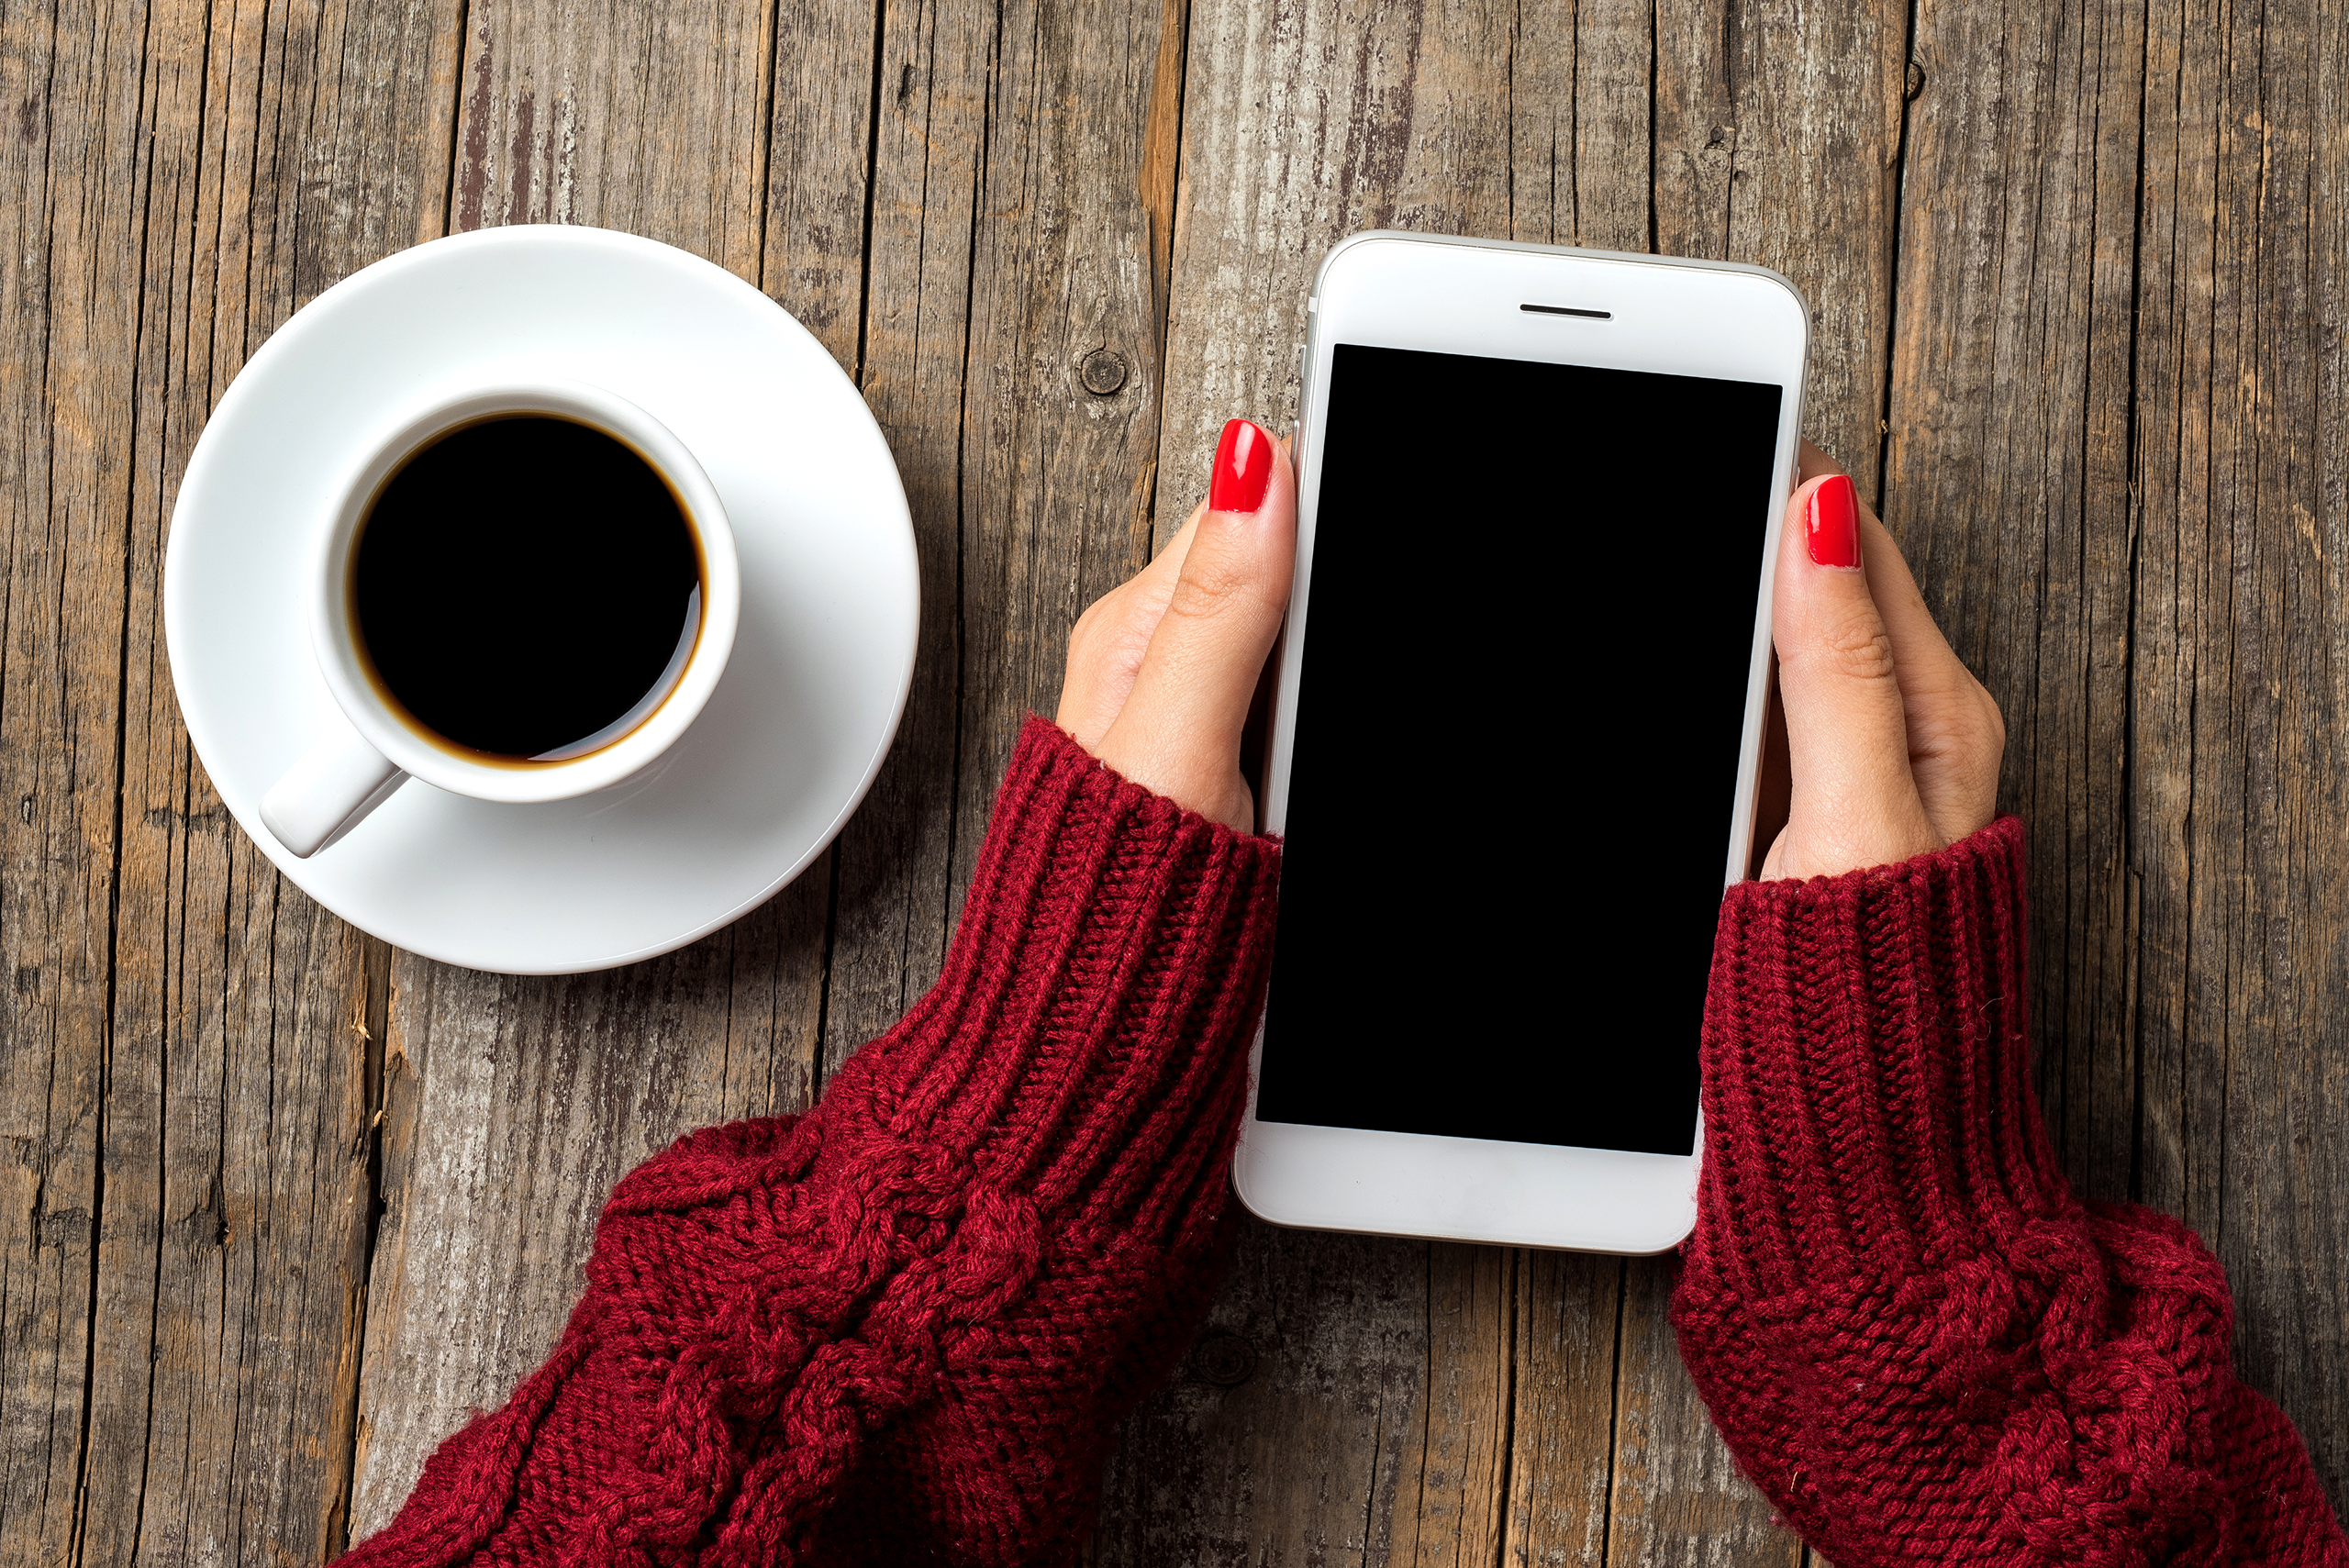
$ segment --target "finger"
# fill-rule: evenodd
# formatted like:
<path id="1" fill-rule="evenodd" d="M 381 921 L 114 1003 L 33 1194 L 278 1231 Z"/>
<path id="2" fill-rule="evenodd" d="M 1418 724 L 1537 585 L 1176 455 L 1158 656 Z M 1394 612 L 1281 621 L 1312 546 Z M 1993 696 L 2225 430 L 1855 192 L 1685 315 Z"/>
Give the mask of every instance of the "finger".
<path id="1" fill-rule="evenodd" d="M 1203 502 L 1174 538 L 1140 573 L 1088 606 L 1071 632 L 1068 655 L 1055 722 L 1082 745 L 1092 750 L 1123 707 L 1151 639 L 1163 613 L 1206 506 Z"/>
<path id="2" fill-rule="evenodd" d="M 1219 446 L 1208 509 L 1200 517 L 1127 701 L 1096 752 L 1126 776 L 1243 830 L 1252 826 L 1237 760 L 1249 702 L 1286 608 L 1295 561 L 1295 479 L 1289 458 L 1260 426 L 1233 420 Z"/>
<path id="3" fill-rule="evenodd" d="M 1773 619 L 1792 783 L 1787 828 L 1771 859 L 1780 875 L 1816 876 L 1891 862 L 1940 847 L 1909 771 L 1906 717 L 1891 637 L 1869 589 L 1857 501 L 1847 476 L 1833 473 L 1808 480 L 1790 499 L 1775 581 Z"/>
<path id="4" fill-rule="evenodd" d="M 1908 721 L 1911 772 L 1923 806 L 1943 840 L 1952 842 L 1987 823 L 1994 815 L 2000 727 L 1995 704 L 1943 635 L 1896 541 L 1864 499 L 1858 503 L 1869 587 L 1888 635 Z M 1805 481 L 1844 472 L 1839 465 L 1807 439 L 1801 442 L 1798 463 Z"/>
<path id="5" fill-rule="evenodd" d="M 1910 770 L 1923 807 L 1943 841 L 1954 841 L 1987 824 L 1994 813 L 2000 737 L 1995 704 L 1943 637 L 1889 531 L 1863 506 L 1861 511 L 1865 556 L 1872 592 L 1890 636 L 1907 717 Z"/>

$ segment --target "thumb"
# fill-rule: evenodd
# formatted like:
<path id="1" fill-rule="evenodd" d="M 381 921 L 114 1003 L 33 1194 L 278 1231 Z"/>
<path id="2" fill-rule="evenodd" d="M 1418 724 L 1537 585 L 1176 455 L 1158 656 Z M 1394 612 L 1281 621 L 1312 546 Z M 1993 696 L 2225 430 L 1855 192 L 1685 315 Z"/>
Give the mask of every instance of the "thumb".
<path id="1" fill-rule="evenodd" d="M 1252 696 L 1287 607 L 1295 550 L 1295 479 L 1288 454 L 1264 429 L 1246 420 L 1229 422 L 1218 448 L 1208 499 L 1125 704 L 1094 751 L 1101 760 L 1132 781 L 1241 831 L 1252 829 L 1252 800 L 1239 770 L 1240 747 Z"/>
<path id="2" fill-rule="evenodd" d="M 1943 847 L 1920 800 L 1909 762 L 1906 719 L 1892 640 L 1866 580 L 1856 498 L 1848 476 L 1835 473 L 1804 484 L 1790 497 L 1775 579 L 1773 625 L 1787 734 L 1792 793 L 1787 827 L 1765 863 L 1764 878 L 1824 875 L 1895 862 Z"/>

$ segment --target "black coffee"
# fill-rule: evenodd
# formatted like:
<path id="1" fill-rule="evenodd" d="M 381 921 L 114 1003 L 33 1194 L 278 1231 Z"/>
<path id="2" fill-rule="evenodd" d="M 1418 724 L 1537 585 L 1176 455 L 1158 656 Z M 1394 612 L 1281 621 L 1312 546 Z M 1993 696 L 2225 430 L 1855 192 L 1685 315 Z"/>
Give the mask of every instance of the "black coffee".
<path id="1" fill-rule="evenodd" d="M 361 637 L 383 684 L 417 722 L 460 747 L 510 759 L 555 761 L 615 741 L 649 713 L 690 653 L 701 616 L 699 561 L 694 534 L 663 479 L 623 442 L 580 424 L 550 416 L 499 417 L 457 428 L 410 458 L 384 485 L 362 526 L 354 570 L 355 612 Z"/>

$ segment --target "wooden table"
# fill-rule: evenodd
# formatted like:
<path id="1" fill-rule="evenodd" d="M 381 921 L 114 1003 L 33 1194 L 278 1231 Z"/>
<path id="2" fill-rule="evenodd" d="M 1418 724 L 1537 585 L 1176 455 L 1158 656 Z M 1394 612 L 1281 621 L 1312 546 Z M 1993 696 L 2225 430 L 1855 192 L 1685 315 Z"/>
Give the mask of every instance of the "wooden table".
<path id="1" fill-rule="evenodd" d="M 2041 1087 L 2068 1171 L 2084 1190 L 2180 1213 L 2217 1247 L 2235 1284 L 2240 1364 L 2300 1423 L 2336 1504 L 2349 1493 L 2349 22 L 2316 0 L 1920 0 L 1911 7 L 1840 0 L 65 0 L 0 9 L 0 371 L 7 582 L 0 662 L 0 914 L 7 1021 L 0 1058 L 0 1558 L 9 1562 L 317 1562 L 389 1516 L 430 1444 L 537 1362 L 575 1291 L 599 1201 L 625 1168 L 695 1125 L 796 1107 L 934 976 L 1019 719 L 1053 704 L 1068 626 L 1180 523 L 1226 416 L 1291 417 L 1306 279 L 1333 239 L 1375 225 L 1761 261 L 1794 276 L 1818 313 L 1809 427 L 1879 496 L 1934 606 L 2009 716 L 2004 800 L 2031 824 Z M 253 349 L 305 301 L 365 262 L 449 231 L 529 220 L 611 225 L 712 257 L 787 306 L 857 377 L 902 464 L 923 556 L 924 629 L 914 694 L 888 771 L 827 861 L 757 914 L 672 958 L 573 980 L 514 980 L 429 963 L 351 931 L 273 872 L 214 795 L 175 713 L 158 622 L 159 562 L 176 486 L 207 410 Z M 1091 1554 L 1097 1564 L 1799 1562 L 1709 1429 L 1672 1347 L 1668 1264 L 1252 1229 L 1186 1374 L 1128 1427 Z M 1671 514 L 1659 498 L 1657 557 L 1602 588 L 1668 596 Z M 1508 525 L 1483 519 L 1430 541 L 1507 551 Z M 1463 974 L 1462 1048 L 1474 1051 L 1476 989 L 1518 977 Z"/>

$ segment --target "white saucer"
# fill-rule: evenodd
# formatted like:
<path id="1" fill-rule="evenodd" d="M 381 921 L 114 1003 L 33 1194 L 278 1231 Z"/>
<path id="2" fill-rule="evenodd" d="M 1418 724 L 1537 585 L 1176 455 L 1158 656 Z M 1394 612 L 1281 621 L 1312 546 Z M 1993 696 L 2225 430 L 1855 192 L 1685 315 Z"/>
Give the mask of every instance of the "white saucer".
<path id="1" fill-rule="evenodd" d="M 611 967 L 674 950 L 739 917 L 779 890 L 820 853 L 864 795 L 890 744 L 910 685 L 918 609 L 917 563 L 907 505 L 885 441 L 854 387 L 818 341 L 763 294 L 715 265 L 650 239 L 582 227 L 537 226 L 490 229 L 428 243 L 368 267 L 320 295 L 260 348 L 222 398 L 190 460 L 166 547 L 163 613 L 172 673 L 189 734 L 219 795 L 249 835 L 298 886 L 351 923 L 418 954 L 482 970 L 546 974 Z M 692 729 L 644 773 L 606 792 L 549 805 L 487 805 L 412 780 L 343 838 L 307 861 L 294 859 L 260 823 L 257 806 L 270 784 L 340 717 L 312 658 L 298 582 L 322 506 L 383 406 L 446 376 L 503 371 L 587 380 L 636 402 L 691 448 L 720 494 L 736 536 L 742 571 L 741 625 L 724 678 Z"/>

